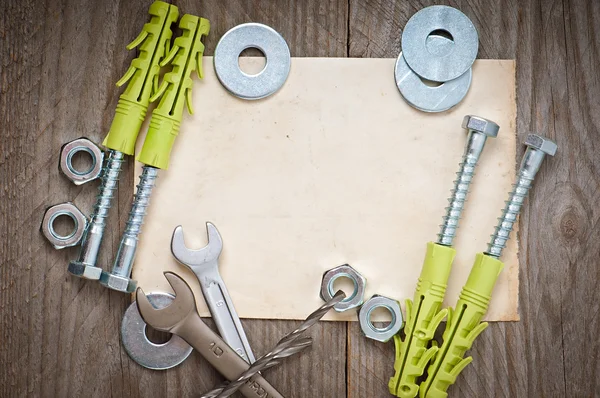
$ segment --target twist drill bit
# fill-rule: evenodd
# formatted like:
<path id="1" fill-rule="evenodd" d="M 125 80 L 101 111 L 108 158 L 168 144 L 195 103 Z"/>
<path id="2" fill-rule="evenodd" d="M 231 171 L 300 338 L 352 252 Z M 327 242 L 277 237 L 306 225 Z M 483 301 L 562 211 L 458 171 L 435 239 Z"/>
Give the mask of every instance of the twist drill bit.
<path id="1" fill-rule="evenodd" d="M 292 355 L 303 350 L 308 347 L 307 339 L 299 338 L 303 332 L 315 324 L 334 306 L 346 297 L 342 291 L 338 291 L 329 301 L 308 316 L 304 322 L 296 329 L 281 339 L 274 348 L 251 365 L 249 369 L 240 375 L 237 380 L 222 385 L 203 395 L 202 398 L 224 398 L 230 396 L 252 378 L 256 374 L 261 371 L 275 365 L 273 362 Z"/>

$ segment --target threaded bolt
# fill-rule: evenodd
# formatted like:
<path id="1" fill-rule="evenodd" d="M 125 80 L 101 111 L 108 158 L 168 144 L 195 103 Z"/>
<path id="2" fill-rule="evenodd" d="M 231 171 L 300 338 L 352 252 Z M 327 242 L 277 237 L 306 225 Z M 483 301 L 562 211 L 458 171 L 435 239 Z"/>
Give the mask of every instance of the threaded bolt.
<path id="1" fill-rule="evenodd" d="M 468 130 L 467 142 L 460 167 L 449 199 L 449 205 L 446 209 L 446 213 L 443 219 L 443 223 L 440 227 L 437 243 L 441 245 L 452 246 L 455 235 L 458 227 L 458 223 L 462 213 L 468 192 L 474 173 L 478 161 L 488 137 L 496 138 L 500 127 L 492 121 L 476 116 L 468 115 L 463 118 L 462 127 Z"/>
<path id="2" fill-rule="evenodd" d="M 500 257 L 505 246 L 522 207 L 524 201 L 536 175 L 546 155 L 554 156 L 557 149 L 556 143 L 551 140 L 535 134 L 530 134 L 527 138 L 525 144 L 527 148 L 521 162 L 515 183 L 500 217 L 498 219 L 498 223 L 493 234 L 487 248 L 486 254 L 496 258 Z"/>
<path id="3" fill-rule="evenodd" d="M 90 221 L 84 235 L 78 259 L 69 263 L 68 268 L 68 272 L 75 276 L 88 279 L 95 280 L 99 280 L 102 270 L 96 264 L 101 243 L 106 224 L 106 221 L 114 194 L 118 184 L 119 175 L 124 158 L 124 154 L 118 151 L 110 150 L 101 174 L 101 183 L 99 187 L 93 212 L 90 217 Z"/>
<path id="4" fill-rule="evenodd" d="M 140 178 L 125 230 L 122 236 L 116 258 L 111 273 L 103 271 L 100 279 L 100 283 L 111 289 L 130 293 L 134 291 L 137 285 L 135 280 L 130 279 L 130 276 L 137 247 L 138 239 L 146 212 L 150 202 L 150 198 L 158 173 L 159 169 L 149 166 L 144 166 Z"/>

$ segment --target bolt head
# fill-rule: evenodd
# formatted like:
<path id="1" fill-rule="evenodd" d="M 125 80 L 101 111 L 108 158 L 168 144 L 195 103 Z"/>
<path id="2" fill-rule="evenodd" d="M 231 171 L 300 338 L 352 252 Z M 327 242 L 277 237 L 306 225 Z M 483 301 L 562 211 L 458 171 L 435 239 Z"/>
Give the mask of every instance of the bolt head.
<path id="1" fill-rule="evenodd" d="M 549 139 L 539 135 L 535 134 L 529 134 L 525 142 L 525 145 L 539 150 L 551 156 L 554 156 L 557 150 L 557 144 L 553 141 Z"/>
<path id="2" fill-rule="evenodd" d="M 103 271 L 100 277 L 99 282 L 104 286 L 110 289 L 126 293 L 130 293 L 134 292 L 137 286 L 137 281 L 131 279 L 126 277 L 115 275 L 111 273 Z"/>
<path id="3" fill-rule="evenodd" d="M 473 115 L 466 115 L 463 120 L 462 127 L 466 129 L 475 131 L 484 134 L 489 137 L 497 137 L 499 129 L 499 126 L 494 122 L 490 120 L 480 117 Z"/>
<path id="4" fill-rule="evenodd" d="M 79 261 L 71 261 L 68 266 L 68 272 L 74 276 L 86 279 L 93 280 L 99 280 L 101 276 L 102 272 L 101 268 L 85 264 Z"/>

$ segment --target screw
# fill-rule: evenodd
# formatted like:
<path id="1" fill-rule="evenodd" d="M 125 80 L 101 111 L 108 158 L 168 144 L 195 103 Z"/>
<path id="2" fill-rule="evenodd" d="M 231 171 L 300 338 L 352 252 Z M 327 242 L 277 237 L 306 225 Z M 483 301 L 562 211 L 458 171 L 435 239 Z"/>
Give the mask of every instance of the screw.
<path id="1" fill-rule="evenodd" d="M 96 266 L 98 254 L 106 224 L 106 220 L 111 205 L 111 201 L 117 188 L 119 175 L 124 158 L 124 154 L 118 151 L 110 150 L 104 166 L 93 212 L 83 238 L 79 255 L 78 260 L 70 262 L 68 266 L 68 272 L 75 276 L 93 280 L 98 280 L 103 270 Z"/>
<path id="2" fill-rule="evenodd" d="M 441 245 L 452 246 L 460 218 L 477 163 L 488 137 L 496 138 L 500 127 L 492 121 L 476 116 L 468 115 L 463 118 L 462 127 L 468 129 L 468 135 L 464 153 L 457 174 L 457 178 L 454 182 L 454 187 L 451 192 L 451 196 L 449 200 L 450 205 L 446 209 L 446 214 L 443 218 L 443 223 L 440 227 L 437 243 Z"/>
<path id="3" fill-rule="evenodd" d="M 134 291 L 137 285 L 137 281 L 130 279 L 131 272 L 136 251 L 138 239 L 146 212 L 150 202 L 150 198 L 158 173 L 158 169 L 150 166 L 145 165 L 143 169 L 132 206 L 129 215 L 125 230 L 122 236 L 116 258 L 111 273 L 103 271 L 100 279 L 100 283 L 105 286 L 114 290 L 130 293 Z"/>
<path id="4" fill-rule="evenodd" d="M 515 183 L 500 217 L 494 232 L 491 237 L 486 254 L 498 258 L 501 256 L 502 251 L 505 247 L 522 206 L 535 177 L 546 155 L 554 156 L 557 149 L 557 144 L 551 140 L 535 134 L 530 134 L 525 141 L 527 148 L 523 156 L 517 178 Z"/>

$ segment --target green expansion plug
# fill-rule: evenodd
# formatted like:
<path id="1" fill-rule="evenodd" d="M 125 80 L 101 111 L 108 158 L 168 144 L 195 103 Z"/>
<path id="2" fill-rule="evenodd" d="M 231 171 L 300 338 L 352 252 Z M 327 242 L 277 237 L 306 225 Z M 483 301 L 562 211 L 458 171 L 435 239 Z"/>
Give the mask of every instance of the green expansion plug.
<path id="1" fill-rule="evenodd" d="M 470 349 L 475 339 L 487 326 L 486 322 L 480 322 L 487 311 L 492 292 L 498 277 L 504 266 L 499 259 L 508 240 L 523 203 L 545 156 L 555 154 L 557 146 L 553 141 L 531 133 L 526 140 L 527 149 L 523 157 L 516 181 L 490 241 L 486 252 L 477 254 L 473 268 L 454 308 L 449 311 L 448 319 L 443 336 L 443 343 L 436 352 L 427 373 L 427 378 L 420 386 L 419 392 L 421 398 L 447 398 L 447 390 L 456 380 L 461 371 L 472 361 L 472 357 L 463 358 L 466 351 Z"/>
<path id="2" fill-rule="evenodd" d="M 189 114 L 193 113 L 191 102 L 191 94 L 193 82 L 190 74 L 196 69 L 199 78 L 203 78 L 202 65 L 202 59 L 204 48 L 202 37 L 208 34 L 210 29 L 209 20 L 186 14 L 181 19 L 179 25 L 183 32 L 181 36 L 176 38 L 172 48 L 166 58 L 161 62 L 161 66 L 172 63 L 172 71 L 166 74 L 160 87 L 153 96 L 151 100 L 161 97 L 159 104 L 153 111 L 147 135 L 137 160 L 148 166 L 167 170 L 171 151 L 175 140 L 179 132 L 180 125 L 183 115 L 184 102 L 186 103 Z"/>
<path id="3" fill-rule="evenodd" d="M 160 69 L 160 62 L 169 50 L 172 33 L 171 26 L 177 19 L 179 15 L 177 7 L 161 1 L 156 1 L 150 7 L 149 12 L 152 17 L 150 22 L 146 23 L 137 38 L 126 47 L 130 50 L 139 46 L 139 56 L 133 60 L 125 75 L 117 83 L 118 87 L 128 82 L 127 87 L 119 99 L 113 121 L 108 134 L 102 144 L 108 148 L 130 155 L 134 153 L 136 140 L 146 115 L 153 91 L 156 91 Z"/>
<path id="4" fill-rule="evenodd" d="M 448 312 L 444 309 L 440 310 L 444 297 L 448 279 L 455 253 L 453 248 L 435 243 L 429 241 L 424 262 L 413 300 L 406 300 L 406 309 L 407 319 L 404 327 L 405 337 L 403 341 L 398 334 L 394 336 L 396 355 L 394 368 L 396 373 L 390 380 L 388 385 L 390 392 L 398 397 L 408 398 L 416 396 L 419 388 L 416 379 L 422 375 L 426 366 L 438 350 L 435 346 L 428 348 L 428 344 L 432 339 L 437 328 Z"/>
<path id="5" fill-rule="evenodd" d="M 480 117 L 468 115 L 464 117 L 462 126 L 469 131 L 462 160 L 446 211 L 437 241 L 428 243 L 426 256 L 416 289 L 413 301 L 408 300 L 406 305 L 407 319 L 404 329 L 405 338 L 403 339 L 398 335 L 394 336 L 396 355 L 394 366 L 395 373 L 388 385 L 391 394 L 403 398 L 415 398 L 420 390 L 416 380 L 423 375 L 426 367 L 438 350 L 435 344 L 429 347 L 429 342 L 433 340 L 434 334 L 440 323 L 447 315 L 447 309 L 441 309 L 455 252 L 452 245 L 476 166 L 487 139 L 496 137 L 499 129 L 496 123 Z"/>

